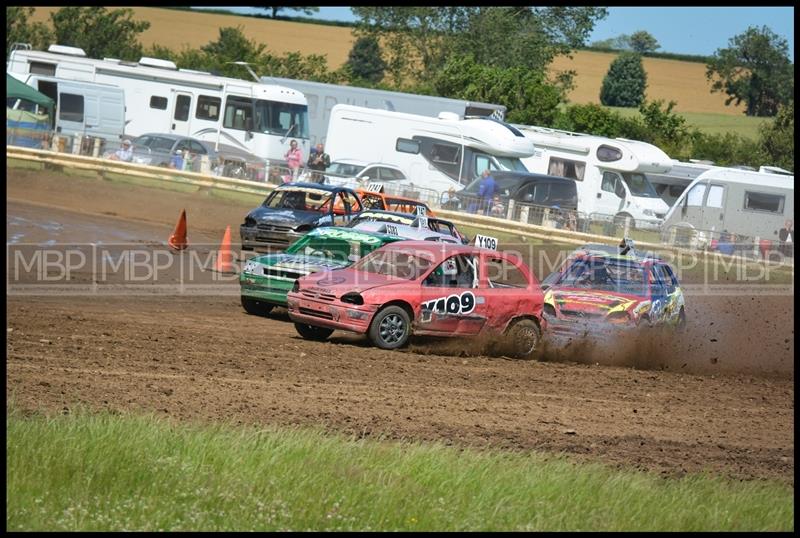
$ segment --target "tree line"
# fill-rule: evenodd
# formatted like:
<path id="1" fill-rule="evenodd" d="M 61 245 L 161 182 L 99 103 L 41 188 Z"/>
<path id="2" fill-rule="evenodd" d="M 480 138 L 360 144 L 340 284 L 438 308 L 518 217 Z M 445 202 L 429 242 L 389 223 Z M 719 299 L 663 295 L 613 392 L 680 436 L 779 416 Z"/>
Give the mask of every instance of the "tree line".
<path id="1" fill-rule="evenodd" d="M 612 63 L 601 90 L 600 101 L 607 105 L 639 107 L 639 117 L 627 117 L 598 105 L 569 104 L 567 96 L 574 87 L 575 71 L 554 72 L 547 69 L 556 56 L 569 55 L 585 43 L 596 23 L 607 16 L 607 8 L 579 6 L 533 7 L 476 7 L 470 6 L 408 7 L 360 6 L 352 8 L 359 20 L 354 29 L 355 41 L 346 63 L 336 70 L 329 67 L 325 55 L 292 53 L 281 55 L 270 53 L 266 44 L 247 39 L 240 27 L 221 27 L 216 39 L 199 48 L 170 49 L 156 45 L 145 49 L 137 39 L 150 23 L 135 20 L 131 9 L 108 9 L 101 7 L 65 7 L 51 13 L 51 25 L 29 22 L 34 8 L 7 6 L 7 54 L 14 42 L 26 42 L 43 51 L 52 43 L 82 47 L 91 58 L 113 57 L 133 61 L 144 55 L 173 60 L 180 68 L 196 69 L 239 78 L 249 78 L 243 67 L 232 62 L 248 61 L 259 75 L 312 80 L 503 104 L 508 108 L 507 121 L 599 135 L 641 140 L 659 146 L 674 159 L 709 159 L 721 165 L 776 165 L 793 170 L 793 65 L 788 59 L 787 42 L 766 28 L 752 28 L 730 40 L 729 47 L 717 51 L 707 66 L 707 77 L 713 82 L 712 90 L 728 94 L 727 104 L 745 102 L 748 115 L 775 117 L 763 125 L 756 141 L 736 134 L 708 134 L 687 125 L 685 118 L 673 112 L 676 102 L 646 101 L 646 74 L 641 65 L 641 54 L 657 49 L 659 44 L 647 32 L 637 32 L 616 43 L 627 50 Z"/>

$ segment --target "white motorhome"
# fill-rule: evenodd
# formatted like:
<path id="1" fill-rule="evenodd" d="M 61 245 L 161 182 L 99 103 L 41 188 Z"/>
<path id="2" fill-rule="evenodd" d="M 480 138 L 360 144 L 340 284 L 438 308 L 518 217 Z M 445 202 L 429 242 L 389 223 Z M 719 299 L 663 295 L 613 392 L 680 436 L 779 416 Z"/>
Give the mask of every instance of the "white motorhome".
<path id="1" fill-rule="evenodd" d="M 671 207 L 680 196 L 696 177 L 715 166 L 711 161 L 704 161 L 690 160 L 690 162 L 682 162 L 678 160 L 673 160 L 672 168 L 668 172 L 662 173 L 650 173 L 646 174 L 656 191 L 667 204 Z"/>
<path id="2" fill-rule="evenodd" d="M 527 172 L 519 158 L 531 155 L 534 150 L 533 142 L 512 126 L 491 118 L 460 119 L 456 114 L 443 112 L 438 118 L 346 105 L 335 105 L 332 110 L 328 131 L 327 149 L 332 161 L 351 159 L 369 162 L 381 162 L 401 168 L 408 174 L 407 179 L 398 179 L 393 183 L 427 188 L 440 194 L 452 188 L 459 190 L 482 174 L 483 170 L 509 170 Z"/>
<path id="3" fill-rule="evenodd" d="M 311 145 L 318 143 L 327 143 L 327 130 L 332 109 L 337 103 L 435 117 L 441 112 L 452 112 L 463 118 L 469 116 L 490 116 L 501 120 L 505 118 L 506 107 L 502 105 L 391 91 L 284 78 L 270 77 L 261 77 L 261 81 L 265 83 L 277 84 L 298 90 L 304 94 L 308 102 Z"/>
<path id="4" fill-rule="evenodd" d="M 669 239 L 671 230 L 682 227 L 703 232 L 708 240 L 720 232 L 735 234 L 741 238 L 777 240 L 779 231 L 787 220 L 794 220 L 794 176 L 719 167 L 713 167 L 700 175 L 694 180 L 668 212 L 664 224 L 665 239 Z"/>
<path id="5" fill-rule="evenodd" d="M 123 90 L 113 85 L 88 82 L 78 82 L 39 75 L 32 75 L 21 81 L 53 99 L 56 107 L 52 126 L 57 133 L 70 136 L 90 136 L 118 141 L 125 133 L 125 98 Z M 21 75 L 11 75 L 20 80 Z"/>
<path id="6" fill-rule="evenodd" d="M 578 192 L 578 210 L 586 215 L 611 216 L 618 223 L 632 218 L 634 226 L 659 226 L 670 207 L 655 190 L 645 174 L 668 172 L 672 166 L 672 160 L 660 149 L 650 144 L 619 138 L 615 139 L 532 126 L 515 125 L 536 147 L 536 151 L 529 157 L 521 159 L 525 166 L 532 172 L 569 178 L 576 181 Z"/>
<path id="7" fill-rule="evenodd" d="M 268 160 L 283 161 L 291 139 L 297 140 L 306 157 L 309 149 L 307 101 L 301 92 L 285 87 L 216 76 L 210 73 L 178 68 L 172 61 L 143 57 L 136 63 L 107 58 L 101 60 L 88 58 L 81 48 L 51 45 L 47 52 L 36 51 L 25 45 L 10 52 L 6 71 L 24 82 L 38 75 L 68 80 L 110 84 L 123 89 L 126 102 L 126 134 L 136 136 L 149 132 L 161 132 L 185 135 L 215 143 L 226 143 Z"/>

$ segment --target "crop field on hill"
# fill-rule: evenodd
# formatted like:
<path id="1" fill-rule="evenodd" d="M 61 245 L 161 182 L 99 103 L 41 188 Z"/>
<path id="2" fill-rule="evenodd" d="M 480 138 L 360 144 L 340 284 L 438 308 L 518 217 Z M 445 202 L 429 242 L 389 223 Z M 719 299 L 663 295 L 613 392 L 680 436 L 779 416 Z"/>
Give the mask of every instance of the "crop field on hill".
<path id="1" fill-rule="evenodd" d="M 140 36 L 145 48 L 155 44 L 179 50 L 185 46 L 199 47 L 217 38 L 218 28 L 228 26 L 241 26 L 246 36 L 266 45 L 269 51 L 280 54 L 296 51 L 305 54 L 326 54 L 330 68 L 337 68 L 345 62 L 354 40 L 350 28 L 246 17 L 143 7 L 135 7 L 136 18 L 149 21 L 152 26 Z M 675 100 L 677 104 L 675 111 L 683 113 L 718 114 L 738 117 L 733 122 L 738 128 L 738 119 L 746 120 L 743 114 L 744 107 L 724 106 L 725 96 L 719 93 L 711 94 L 709 82 L 705 79 L 705 64 L 655 58 L 644 58 L 644 66 L 648 76 L 647 96 L 651 99 Z M 577 51 L 573 58 L 559 57 L 553 64 L 554 70 L 574 69 L 577 73 L 576 82 L 577 86 L 570 96 L 572 103 L 598 103 L 601 83 L 615 54 L 590 51 Z M 37 7 L 33 17 L 34 21 L 49 21 L 49 14 L 59 8 L 49 7 Z M 729 129 L 720 123 L 720 128 Z"/>
<path id="2" fill-rule="evenodd" d="M 680 112 L 680 114 L 686 118 L 687 124 L 691 127 L 695 127 L 706 133 L 717 134 L 731 133 L 736 134 L 754 139 L 757 139 L 759 134 L 759 128 L 762 124 L 771 121 L 766 118 L 744 116 L 733 116 L 729 114 L 713 113 L 687 112 Z M 624 116 L 640 116 L 637 108 L 608 107 L 609 109 L 619 113 Z"/>

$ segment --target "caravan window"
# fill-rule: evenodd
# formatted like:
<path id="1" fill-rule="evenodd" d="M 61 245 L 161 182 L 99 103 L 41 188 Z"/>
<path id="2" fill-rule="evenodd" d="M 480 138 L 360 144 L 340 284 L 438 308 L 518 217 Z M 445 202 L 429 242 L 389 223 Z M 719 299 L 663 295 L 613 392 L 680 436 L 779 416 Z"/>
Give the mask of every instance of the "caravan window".
<path id="1" fill-rule="evenodd" d="M 702 206 L 703 197 L 705 196 L 706 184 L 698 183 L 689 190 L 686 195 L 686 200 L 685 205 L 698 207 Z"/>
<path id="2" fill-rule="evenodd" d="M 551 157 L 548 169 L 548 174 L 551 175 L 583 181 L 586 166 L 586 162 L 575 161 L 561 158 Z"/>
<path id="3" fill-rule="evenodd" d="M 710 185 L 709 190 L 706 201 L 706 207 L 719 208 L 723 208 L 723 197 L 724 187 L 721 185 Z"/>
<path id="4" fill-rule="evenodd" d="M 188 121 L 189 117 L 190 110 L 191 104 L 191 97 L 187 95 L 178 95 L 177 97 L 174 114 L 174 119 L 178 121 Z"/>
<path id="5" fill-rule="evenodd" d="M 196 118 L 199 119 L 211 121 L 216 121 L 219 119 L 219 115 L 221 103 L 221 98 L 201 95 L 198 96 L 196 112 Z"/>
<path id="6" fill-rule="evenodd" d="M 783 214 L 784 208 L 785 196 L 751 191 L 745 191 L 744 209 L 769 212 L 779 214 Z"/>
<path id="7" fill-rule="evenodd" d="M 83 96 L 74 94 L 62 93 L 60 95 L 60 105 L 59 118 L 62 120 L 82 123 L 84 118 L 84 100 Z"/>
<path id="8" fill-rule="evenodd" d="M 167 98 L 158 96 L 151 96 L 150 101 L 150 108 L 154 109 L 163 110 L 167 109 L 168 102 Z"/>
<path id="9" fill-rule="evenodd" d="M 419 154 L 420 150 L 420 144 L 418 141 L 398 138 L 396 142 L 396 151 L 413 154 Z"/>
<path id="10" fill-rule="evenodd" d="M 248 130 L 252 128 L 253 114 L 253 104 L 251 99 L 241 97 L 229 96 L 226 101 L 226 106 L 223 124 L 224 128 L 239 130 Z"/>
<path id="11" fill-rule="evenodd" d="M 598 147 L 596 154 L 599 161 L 606 162 L 611 162 L 619 160 L 622 158 L 622 152 L 617 148 L 610 146 L 606 145 L 602 145 Z"/>
<path id="12" fill-rule="evenodd" d="M 31 61 L 29 69 L 30 74 L 36 74 L 48 76 L 55 76 L 56 72 L 56 64 L 54 64 L 43 62 Z"/>

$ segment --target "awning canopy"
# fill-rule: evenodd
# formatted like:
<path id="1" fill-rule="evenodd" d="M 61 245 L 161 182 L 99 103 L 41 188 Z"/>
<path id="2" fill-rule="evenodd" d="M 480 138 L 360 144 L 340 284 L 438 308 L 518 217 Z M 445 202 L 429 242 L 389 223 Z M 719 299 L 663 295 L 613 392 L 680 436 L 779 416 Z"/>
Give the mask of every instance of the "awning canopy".
<path id="1" fill-rule="evenodd" d="M 51 118 L 53 117 L 54 101 L 49 97 L 41 93 L 32 87 L 18 80 L 7 73 L 7 98 L 25 99 L 46 108 Z"/>

